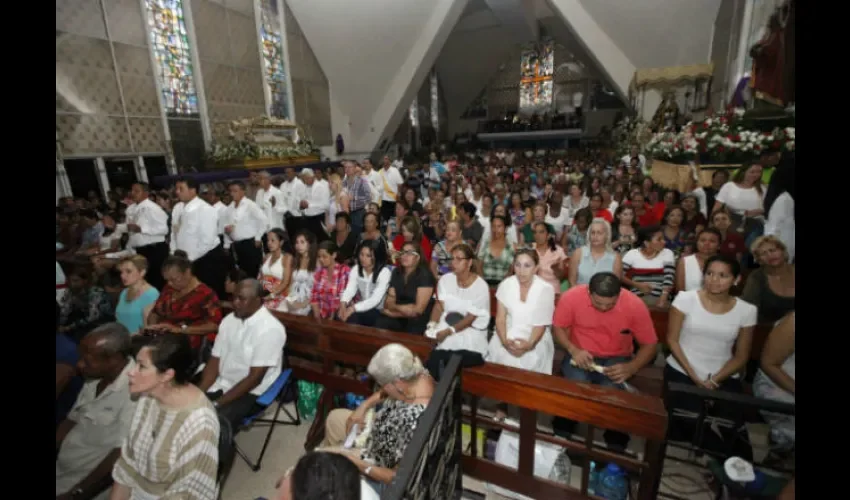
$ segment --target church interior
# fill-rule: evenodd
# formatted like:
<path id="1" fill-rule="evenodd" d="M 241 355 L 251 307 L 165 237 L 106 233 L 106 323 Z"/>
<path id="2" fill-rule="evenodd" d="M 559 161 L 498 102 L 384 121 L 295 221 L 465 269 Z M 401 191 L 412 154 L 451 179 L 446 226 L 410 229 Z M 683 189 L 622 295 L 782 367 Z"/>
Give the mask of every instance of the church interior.
<path id="1" fill-rule="evenodd" d="M 208 480 L 184 478 L 185 498 L 240 500 L 299 498 L 286 490 L 297 478 L 302 456 L 329 443 L 334 412 L 366 403 L 381 378 L 372 370 L 385 346 L 401 344 L 430 371 L 433 394 L 395 467 L 359 463 L 361 496 L 317 496 L 308 498 L 641 498 L 794 498 L 793 403 L 794 253 L 793 216 L 795 0 L 360 0 L 56 0 L 57 400 L 57 498 L 167 498 L 162 451 L 153 432 L 150 461 L 134 457 L 151 402 L 169 423 L 168 403 L 183 395 L 159 363 L 169 337 L 191 337 L 193 382 L 207 394 L 203 408 L 221 411 L 248 380 L 254 397 L 223 445 L 223 422 L 192 424 L 208 431 L 218 473 Z M 636 326 L 627 326 L 629 359 L 647 359 L 620 380 L 591 348 L 575 344 L 581 319 L 559 324 L 571 291 L 587 286 L 593 301 L 607 257 L 621 297 L 634 295 L 655 340 L 646 342 Z M 133 406 L 110 431 L 128 434 L 94 461 L 78 435 L 90 411 L 104 398 L 94 377 L 133 393 Z M 247 345 L 254 298 L 261 312 L 284 327 L 276 358 L 255 374 L 260 343 L 238 356 L 246 378 L 221 388 L 227 354 Z M 513 347 L 502 332 L 525 303 L 523 253 L 554 302 L 524 348 Z M 702 293 L 728 305 L 724 316 L 752 306 L 752 317 L 721 339 L 693 340 L 712 311 Z M 120 337 L 114 324 L 127 326 L 130 364 L 84 360 Z M 543 370 L 495 360 L 494 341 L 505 356 L 528 358 L 549 342 Z M 382 282 L 378 260 L 389 271 L 376 311 L 357 309 Z M 576 351 L 600 362 L 581 384 L 565 373 L 584 364 Z M 715 291 L 709 268 L 727 265 L 731 275 L 723 292 Z M 463 370 L 448 361 L 433 367 L 438 352 L 463 351 Z M 446 342 L 478 328 L 483 347 Z M 198 293 L 197 285 L 212 294 L 206 305 L 174 305 Z M 673 406 L 671 392 L 697 399 L 693 411 Z M 687 437 L 673 436 L 676 418 L 697 422 Z M 448 320 L 452 297 L 463 303 L 461 319 Z M 413 295 L 406 304 L 408 260 L 412 259 Z M 697 366 L 703 359 L 722 360 L 706 375 Z M 457 299 L 479 284 L 489 295 Z M 378 391 L 391 400 L 399 386 L 393 381 Z M 403 378 L 403 397 L 422 387 Z M 596 227 L 607 230 L 607 240 L 594 247 Z M 208 319 L 177 320 L 191 309 Z M 135 401 L 148 377 L 161 377 Z M 419 310 L 419 293 L 428 289 L 427 308 Z M 613 446 L 613 433 L 625 435 L 627 445 Z M 148 306 L 132 306 L 152 289 Z M 693 315 L 682 304 L 696 296 Z M 564 432 L 560 420 L 581 430 Z M 733 418 L 717 415 L 734 405 Z M 515 282 L 517 298 L 504 299 Z M 253 296 L 247 281 L 264 289 Z"/>

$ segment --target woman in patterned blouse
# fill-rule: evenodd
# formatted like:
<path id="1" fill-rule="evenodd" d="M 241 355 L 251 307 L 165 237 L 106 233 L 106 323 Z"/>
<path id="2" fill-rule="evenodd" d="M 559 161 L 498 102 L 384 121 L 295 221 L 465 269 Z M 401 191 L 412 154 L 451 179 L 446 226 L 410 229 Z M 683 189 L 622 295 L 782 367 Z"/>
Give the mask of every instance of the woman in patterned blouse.
<path id="1" fill-rule="evenodd" d="M 420 417 L 429 403 L 435 387 L 435 383 L 423 365 L 421 360 L 402 344 L 388 344 L 376 352 L 366 369 L 380 389 L 354 410 L 337 409 L 330 412 L 325 422 L 325 440 L 321 446 L 343 454 L 353 462 L 370 485 L 380 494 L 393 479 L 398 465 L 415 431 Z M 340 449 L 354 424 L 363 430 L 368 414 L 373 408 L 375 412 L 370 433 L 363 449 Z"/>
<path id="2" fill-rule="evenodd" d="M 112 473 L 114 481 L 110 498 L 116 500 L 166 498 L 192 500 L 206 500 L 218 498 L 218 450 L 220 427 L 216 410 L 205 394 L 190 382 L 196 364 L 194 355 L 186 337 L 178 335 L 166 335 L 151 339 L 138 353 L 135 366 L 129 371 L 129 389 L 132 395 L 140 395 L 128 434 Z"/>
<path id="3" fill-rule="evenodd" d="M 510 273 L 514 256 L 514 249 L 506 237 L 506 218 L 499 215 L 492 215 L 491 220 L 490 238 L 481 246 L 478 255 L 479 275 L 492 287 L 496 287 Z"/>
<path id="4" fill-rule="evenodd" d="M 311 293 L 311 306 L 313 317 L 317 319 L 330 319 L 339 308 L 341 295 L 348 284 L 350 269 L 347 265 L 338 263 L 336 260 L 338 249 L 334 241 L 326 240 L 318 245 L 317 261 L 319 265 L 314 275 L 313 285 Z"/>
<path id="5" fill-rule="evenodd" d="M 222 319 L 222 312 L 217 295 L 211 288 L 197 279 L 191 270 L 191 263 L 184 252 L 178 250 L 163 263 L 162 270 L 166 283 L 148 318 L 148 330 L 188 335 L 191 346 L 196 350 L 200 349 L 206 340 L 209 346 L 214 342 L 218 327 Z"/>
<path id="6" fill-rule="evenodd" d="M 462 229 L 458 220 L 454 220 L 446 224 L 445 235 L 445 239 L 434 246 L 430 265 L 431 270 L 437 280 L 444 275 L 451 272 L 452 249 L 459 243 L 463 243 L 462 238 Z"/>

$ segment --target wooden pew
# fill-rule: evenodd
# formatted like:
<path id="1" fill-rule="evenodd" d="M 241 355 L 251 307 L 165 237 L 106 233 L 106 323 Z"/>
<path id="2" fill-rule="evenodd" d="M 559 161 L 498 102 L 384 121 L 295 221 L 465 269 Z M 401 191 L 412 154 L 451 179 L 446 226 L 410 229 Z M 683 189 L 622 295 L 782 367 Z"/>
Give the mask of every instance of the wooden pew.
<path id="1" fill-rule="evenodd" d="M 587 472 L 584 473 L 582 492 L 533 477 L 534 440 L 554 442 L 593 460 L 614 462 L 640 475 L 641 487 L 640 500 L 650 500 L 657 490 L 664 452 L 667 415 L 660 397 L 577 383 L 554 376 L 544 375 L 485 362 L 482 366 L 464 370 L 462 378 L 463 391 L 472 397 L 472 411 L 466 416 L 473 428 L 473 441 L 479 424 L 500 427 L 505 426 L 477 414 L 478 398 L 495 399 L 521 408 L 519 469 L 515 470 L 501 466 L 480 457 L 468 456 L 463 457 L 464 473 L 537 498 L 586 498 Z M 394 342 L 403 343 L 425 361 L 437 342 L 421 336 L 398 333 L 329 321 L 318 321 L 306 317 L 272 312 L 287 328 L 287 348 L 291 365 L 298 379 L 321 383 L 325 388 L 319 402 L 316 418 L 310 430 L 305 447 L 311 450 L 320 440 L 323 432 L 324 418 L 333 407 L 334 395 L 347 392 L 363 395 L 371 394 L 369 384 L 333 373 L 337 362 L 366 366 L 374 353 L 382 346 Z M 588 436 L 592 436 L 594 427 L 608 428 L 644 437 L 648 442 L 644 459 L 639 460 L 594 448 L 592 439 L 588 437 L 583 444 L 540 433 L 537 429 L 537 412 L 568 418 L 589 424 Z M 640 376 L 636 376 L 634 386 L 641 387 Z"/>

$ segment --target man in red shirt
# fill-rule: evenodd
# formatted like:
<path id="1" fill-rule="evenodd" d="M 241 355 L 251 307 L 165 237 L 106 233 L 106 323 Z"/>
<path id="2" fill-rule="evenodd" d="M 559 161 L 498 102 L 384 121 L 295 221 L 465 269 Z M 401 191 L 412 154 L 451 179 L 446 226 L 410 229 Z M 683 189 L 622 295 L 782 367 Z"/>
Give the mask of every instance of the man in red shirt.
<path id="1" fill-rule="evenodd" d="M 562 374 L 569 380 L 625 389 L 624 383 L 639 370 L 655 359 L 657 338 L 649 311 L 644 302 L 630 291 L 621 288 L 621 281 L 613 272 L 596 273 L 587 285 L 580 285 L 571 288 L 561 296 L 555 311 L 553 323 L 556 341 L 569 352 L 563 361 Z M 606 430 L 604 437 L 609 449 L 624 451 L 630 441 L 627 434 Z M 576 422 L 557 418 L 553 424 L 557 433 L 572 434 Z M 603 367 L 604 373 L 593 371 L 594 364 Z M 641 346 L 634 354 L 634 340 Z M 571 365 L 571 360 L 575 360 L 576 367 Z"/>

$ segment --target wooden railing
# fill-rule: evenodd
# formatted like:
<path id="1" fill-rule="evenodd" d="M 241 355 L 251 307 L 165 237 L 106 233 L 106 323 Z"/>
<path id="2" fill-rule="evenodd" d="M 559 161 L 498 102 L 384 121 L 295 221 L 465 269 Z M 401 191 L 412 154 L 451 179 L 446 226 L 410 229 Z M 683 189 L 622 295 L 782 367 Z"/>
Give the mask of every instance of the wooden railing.
<path id="1" fill-rule="evenodd" d="M 463 457 L 463 473 L 536 498 L 587 498 L 587 466 L 584 473 L 580 491 L 533 476 L 534 446 L 536 440 L 552 442 L 593 460 L 617 463 L 640 476 L 639 499 L 653 499 L 658 488 L 664 451 L 667 416 L 660 394 L 660 379 L 639 374 L 630 381 L 636 388 L 651 387 L 653 394 L 632 394 L 620 390 L 572 382 L 561 378 L 488 363 L 463 371 L 462 390 L 472 397 L 471 411 L 465 415 L 473 429 L 473 442 L 479 425 L 509 428 L 478 414 L 479 398 L 494 399 L 520 408 L 520 428 L 512 429 L 520 435 L 519 467 L 515 470 L 474 455 L 477 444 L 472 444 L 473 455 Z M 274 312 L 287 328 L 287 348 L 295 375 L 300 379 L 321 383 L 325 388 L 319 401 L 317 415 L 304 446 L 311 450 L 322 438 L 324 418 L 333 407 L 334 395 L 346 392 L 368 395 L 371 389 L 368 384 L 335 373 L 340 363 L 366 366 L 374 353 L 385 344 L 395 342 L 403 344 L 425 361 L 435 345 L 434 341 L 421 336 L 405 334 Z M 643 437 L 647 443 L 643 458 L 638 459 L 595 448 L 591 437 L 596 427 L 614 430 Z M 567 418 L 588 424 L 588 435 L 583 443 L 567 440 L 537 431 L 537 412 Z"/>

